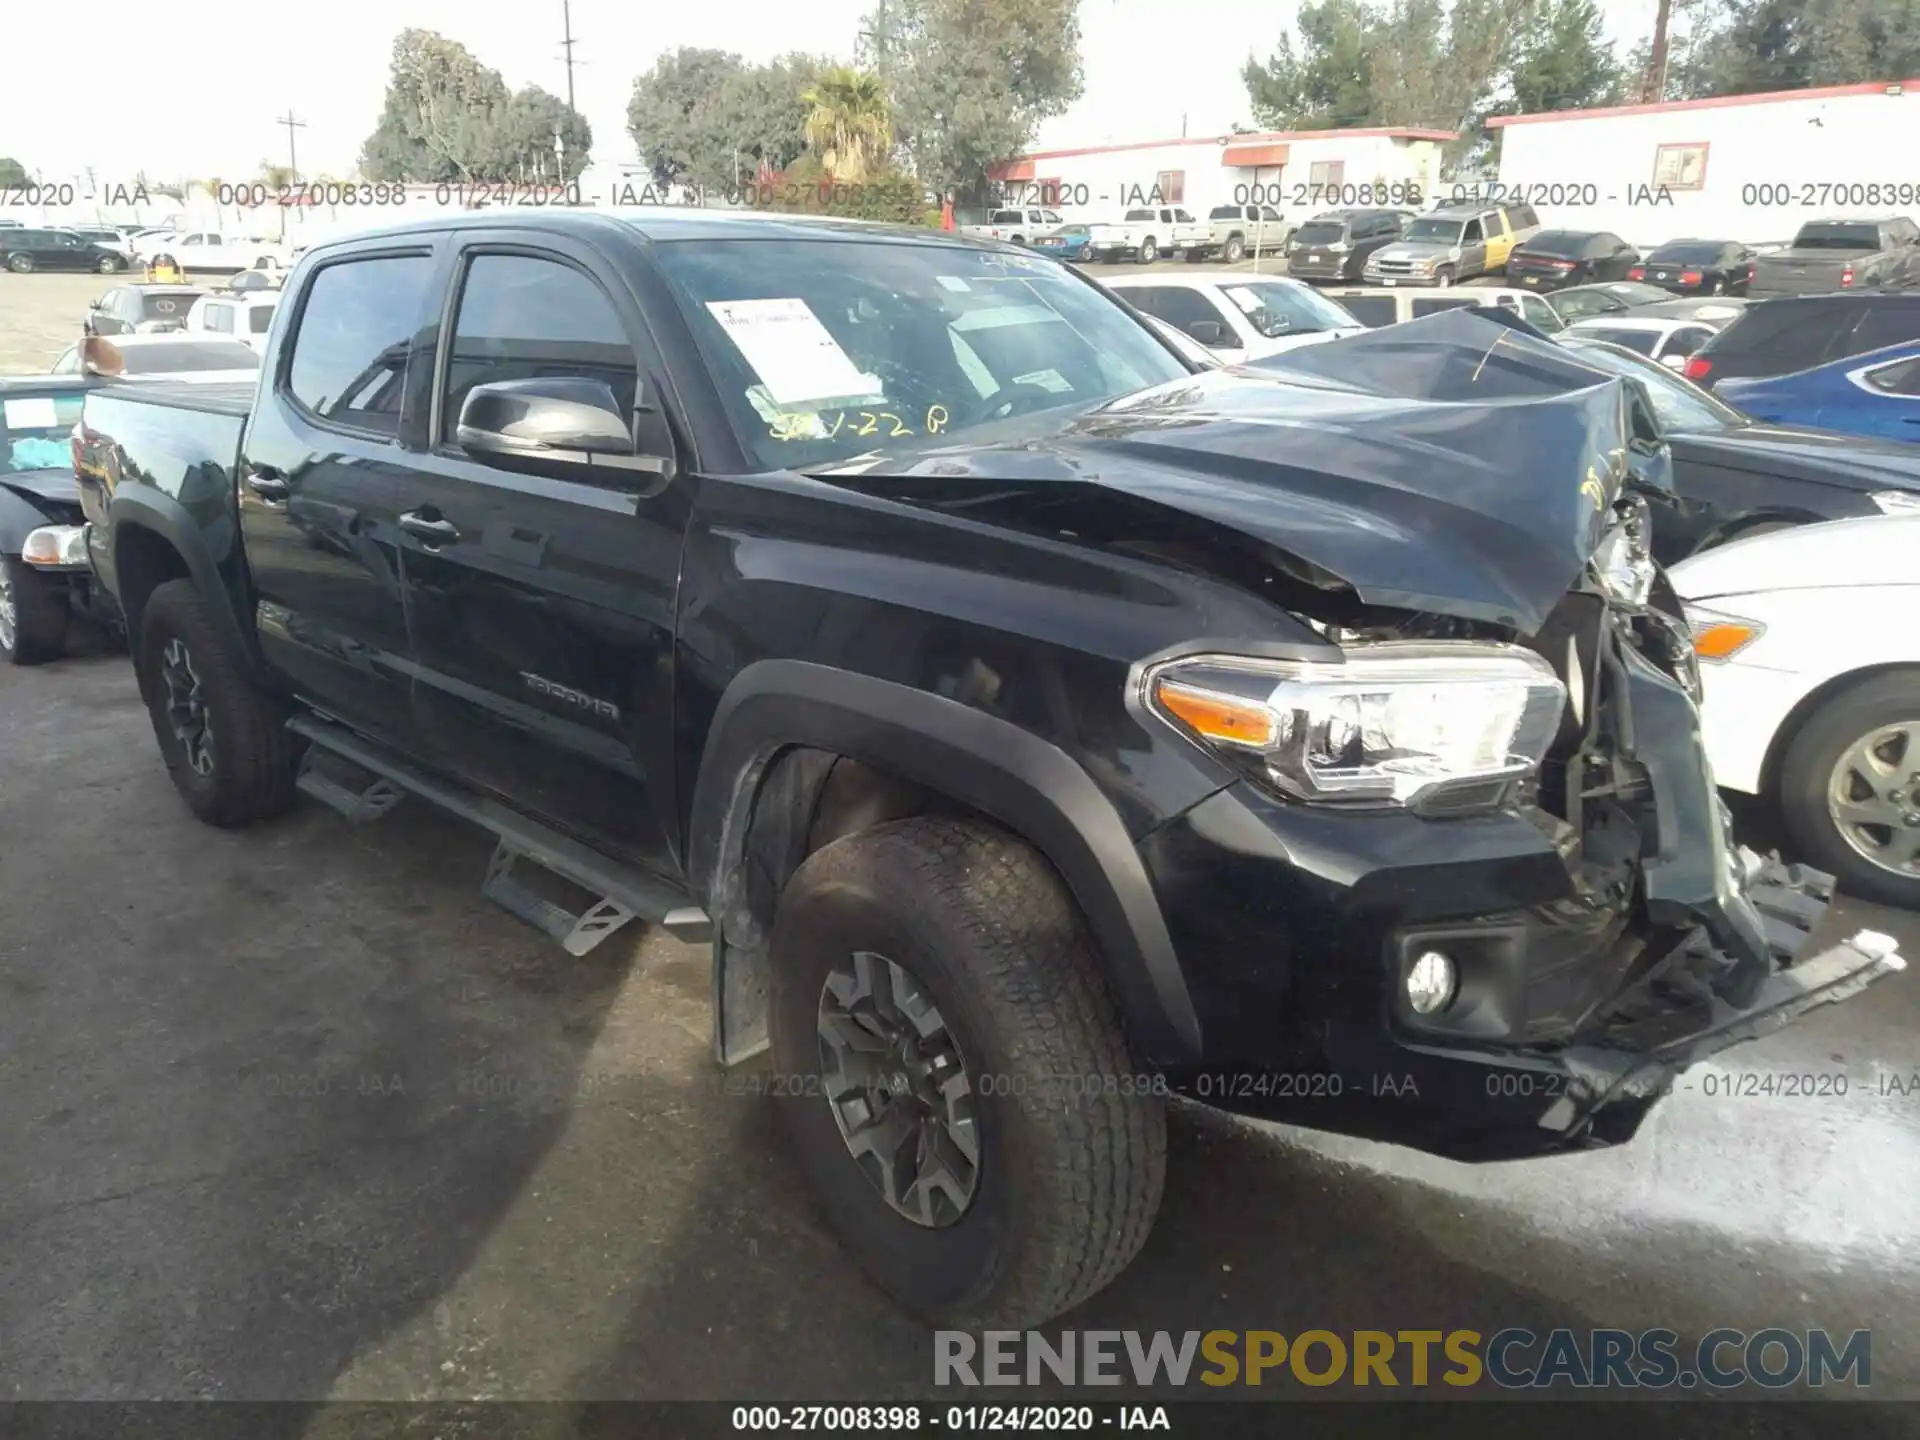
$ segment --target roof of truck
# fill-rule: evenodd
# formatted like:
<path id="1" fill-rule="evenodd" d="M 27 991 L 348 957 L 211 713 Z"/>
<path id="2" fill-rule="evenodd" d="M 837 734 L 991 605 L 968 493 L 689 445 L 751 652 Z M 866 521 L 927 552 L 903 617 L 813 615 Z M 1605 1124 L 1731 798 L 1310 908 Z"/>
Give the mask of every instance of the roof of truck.
<path id="1" fill-rule="evenodd" d="M 587 236 L 620 234 L 652 241 L 705 240 L 748 238 L 787 239 L 839 238 L 851 230 L 868 239 L 1032 253 L 1022 248 L 962 233 L 834 216 L 668 206 L 638 206 L 609 210 L 571 210 L 541 207 L 495 207 L 483 211 L 424 218 L 313 242 L 312 252 L 373 239 L 471 229 L 556 231 Z"/>

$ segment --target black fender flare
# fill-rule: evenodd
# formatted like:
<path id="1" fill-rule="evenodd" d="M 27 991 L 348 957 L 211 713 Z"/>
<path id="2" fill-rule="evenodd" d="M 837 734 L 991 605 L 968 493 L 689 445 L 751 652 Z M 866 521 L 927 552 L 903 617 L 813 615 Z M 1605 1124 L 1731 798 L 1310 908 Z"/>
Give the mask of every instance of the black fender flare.
<path id="1" fill-rule="evenodd" d="M 760 781 L 779 752 L 796 745 L 837 753 L 898 775 L 992 817 L 1033 844 L 1057 870 L 1086 917 L 1139 1059 L 1163 1065 L 1195 1060 L 1202 1054 L 1199 1021 L 1146 868 L 1116 809 L 1083 768 L 1059 747 L 1004 720 L 925 690 L 808 662 L 772 658 L 748 665 L 723 693 L 703 753 L 689 820 L 688 871 L 698 897 L 711 897 L 719 880 L 740 865 Z"/>
<path id="2" fill-rule="evenodd" d="M 146 486 L 123 486 L 115 490 L 109 503 L 108 537 L 112 592 L 126 617 L 131 637 L 137 630 L 139 618 L 126 603 L 124 593 L 125 578 L 119 548 L 130 526 L 151 531 L 165 541 L 183 562 L 229 652 L 241 660 L 256 682 L 277 688 L 263 662 L 257 647 L 240 618 L 231 588 L 223 575 L 207 530 L 177 499 Z M 230 532 L 235 524 L 229 516 L 221 521 Z M 229 549 L 234 537 L 228 536 Z"/>
<path id="3" fill-rule="evenodd" d="M 29 500 L 13 490 L 0 485 L 0 554 L 17 556 L 21 553 L 26 535 L 36 528 L 55 523 Z"/>

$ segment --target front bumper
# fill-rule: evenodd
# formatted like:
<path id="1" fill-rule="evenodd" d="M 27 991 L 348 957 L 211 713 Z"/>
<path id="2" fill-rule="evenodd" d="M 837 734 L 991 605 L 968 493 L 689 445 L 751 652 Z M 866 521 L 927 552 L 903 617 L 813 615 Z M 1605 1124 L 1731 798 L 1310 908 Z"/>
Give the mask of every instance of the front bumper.
<path id="1" fill-rule="evenodd" d="M 1626 1141 L 1685 1067 L 1905 967 L 1892 940 L 1869 934 L 1809 954 L 1809 938 L 1831 902 L 1831 877 L 1778 864 L 1733 847 L 1688 692 L 1650 664 L 1629 658 L 1618 681 L 1631 704 L 1644 791 L 1630 808 L 1592 819 L 1579 836 L 1544 812 L 1519 810 L 1439 821 L 1399 812 L 1344 812 L 1284 801 L 1245 781 L 1215 794 L 1145 837 L 1139 848 L 1167 922 L 1201 1029 L 1200 1059 L 1168 1072 L 1173 1085 L 1196 1098 L 1244 1113 L 1397 1143 L 1464 1160 L 1506 1159 Z M 1416 1014 L 1404 983 L 1416 959 L 1429 949 L 1448 955 L 1460 976 L 1455 998 L 1436 1015 Z"/>

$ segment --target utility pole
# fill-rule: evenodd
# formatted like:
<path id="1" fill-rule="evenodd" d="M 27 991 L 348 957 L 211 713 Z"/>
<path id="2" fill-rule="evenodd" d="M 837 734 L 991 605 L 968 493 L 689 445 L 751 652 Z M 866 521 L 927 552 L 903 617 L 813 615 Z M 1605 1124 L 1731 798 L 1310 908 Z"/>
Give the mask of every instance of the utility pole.
<path id="1" fill-rule="evenodd" d="M 577 114 L 575 107 L 574 72 L 575 61 L 573 51 L 577 42 L 572 35 L 570 21 L 570 0 L 562 0 L 564 37 L 561 43 L 563 49 L 567 80 L 567 105 L 570 114 Z"/>
<path id="2" fill-rule="evenodd" d="M 1669 30 L 1671 11 L 1671 0 L 1659 0 L 1650 52 L 1647 74 L 1644 81 L 1642 99 L 1643 103 L 1657 103 L 1665 99 L 1669 49 Z"/>
<path id="3" fill-rule="evenodd" d="M 292 173 L 290 183 L 297 183 L 299 178 L 297 163 L 297 152 L 295 131 L 299 128 L 306 128 L 306 122 L 298 120 L 291 107 L 286 115 L 277 119 L 276 123 L 287 128 L 289 140 L 289 168 Z"/>

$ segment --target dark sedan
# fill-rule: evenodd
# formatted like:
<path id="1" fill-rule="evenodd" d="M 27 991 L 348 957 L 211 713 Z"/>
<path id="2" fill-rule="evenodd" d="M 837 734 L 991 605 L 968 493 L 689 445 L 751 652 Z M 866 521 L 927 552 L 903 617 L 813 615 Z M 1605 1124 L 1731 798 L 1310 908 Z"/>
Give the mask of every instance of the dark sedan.
<path id="1" fill-rule="evenodd" d="M 1732 539 L 1799 524 L 1920 509 L 1920 446 L 1832 432 L 1761 424 L 1658 364 L 1614 345 L 1569 336 L 1559 341 L 1596 368 L 1641 379 L 1651 399 L 1673 459 L 1676 502 L 1655 512 L 1653 541 L 1655 558 L 1667 565 Z"/>
<path id="2" fill-rule="evenodd" d="M 71 230 L 20 227 L 0 229 L 0 265 L 13 272 L 22 274 L 34 271 L 86 271 L 113 275 L 127 268 L 128 260 L 124 254 L 93 241 Z"/>
<path id="3" fill-rule="evenodd" d="M 1754 274 L 1756 251 L 1732 241 L 1684 239 L 1664 243 L 1629 270 L 1629 279 L 1654 285 L 1678 295 L 1746 295 Z"/>
<path id="4" fill-rule="evenodd" d="M 1515 248 L 1509 256 L 1506 272 L 1511 285 L 1548 292 L 1601 281 L 1624 280 L 1640 259 L 1638 251 L 1612 232 L 1587 232 L 1567 230 L 1544 230 Z"/>

